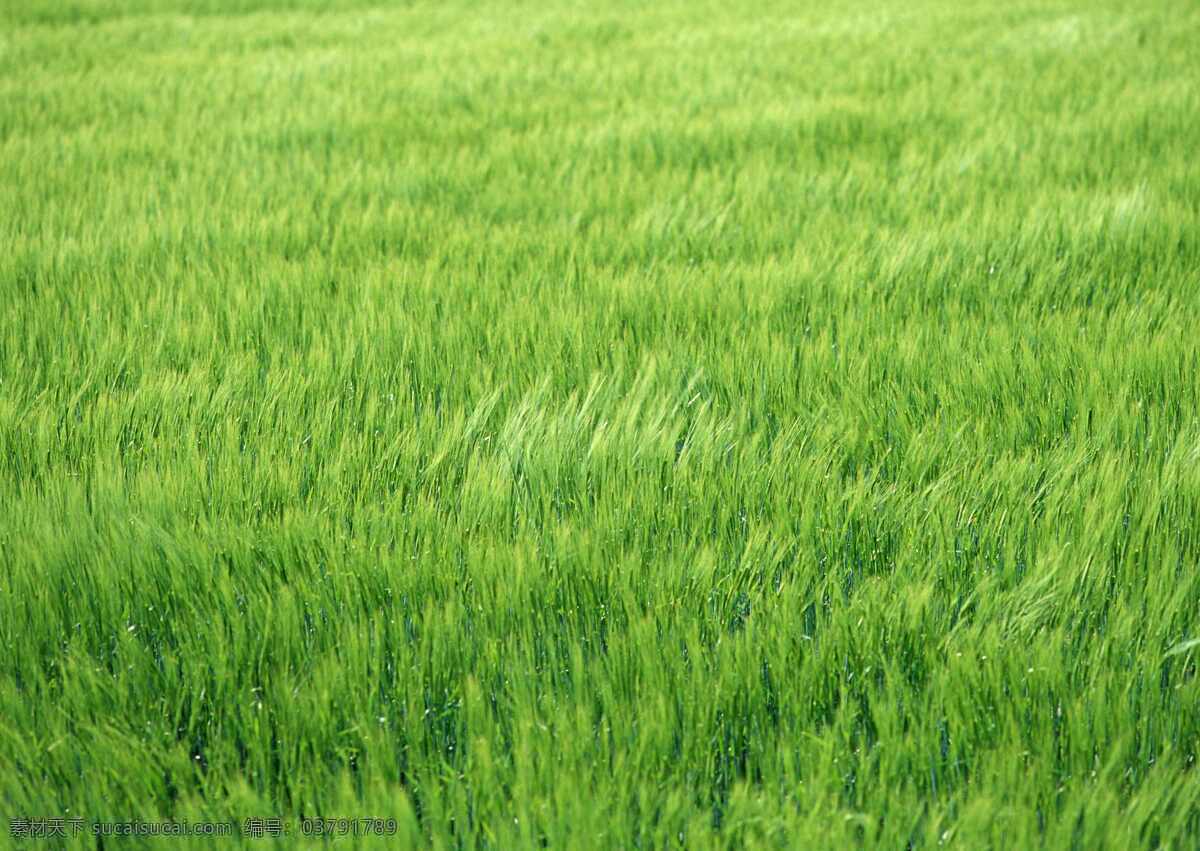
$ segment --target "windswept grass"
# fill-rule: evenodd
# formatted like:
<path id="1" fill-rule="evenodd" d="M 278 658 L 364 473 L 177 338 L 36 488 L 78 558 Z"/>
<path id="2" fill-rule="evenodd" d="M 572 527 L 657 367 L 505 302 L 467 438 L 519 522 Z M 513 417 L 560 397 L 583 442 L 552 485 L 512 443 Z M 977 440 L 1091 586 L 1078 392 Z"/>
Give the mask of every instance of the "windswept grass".
<path id="1" fill-rule="evenodd" d="M 318 0 L 0 0 L 0 816 L 222 820 L 284 816 L 298 845 L 302 817 L 395 817 L 398 835 L 340 844 L 453 848 L 1195 848 L 1200 831 L 1200 645 L 1200 8 L 1189 2 L 588 3 L 377 3 Z"/>

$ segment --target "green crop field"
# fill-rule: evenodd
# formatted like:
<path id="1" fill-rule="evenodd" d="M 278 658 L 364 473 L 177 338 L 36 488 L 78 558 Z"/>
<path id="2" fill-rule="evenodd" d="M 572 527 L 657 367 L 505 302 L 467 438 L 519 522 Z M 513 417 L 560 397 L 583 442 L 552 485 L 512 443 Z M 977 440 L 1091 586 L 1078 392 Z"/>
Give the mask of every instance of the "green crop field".
<path id="1" fill-rule="evenodd" d="M 1193 0 L 496 2 L 349 0 L 0 0 L 0 847 L 428 847 L 444 849 L 1198 849 L 1200 844 L 1200 6 Z M 191 836 L 152 837 L 162 821 Z"/>

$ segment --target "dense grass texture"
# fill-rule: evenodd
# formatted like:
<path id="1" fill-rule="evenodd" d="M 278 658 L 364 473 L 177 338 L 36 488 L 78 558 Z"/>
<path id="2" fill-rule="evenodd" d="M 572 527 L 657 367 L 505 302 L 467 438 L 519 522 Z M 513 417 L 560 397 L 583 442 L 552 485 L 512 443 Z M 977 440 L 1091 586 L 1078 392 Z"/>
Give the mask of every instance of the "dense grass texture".
<path id="1" fill-rule="evenodd" d="M 1200 838 L 1200 70 L 1200 5 L 1185 0 L 996 2 L 359 2 L 338 0 L 0 0 L 0 818 L 290 820 L 288 839 L 228 838 L 249 847 L 322 845 L 299 832 L 302 817 L 395 817 L 395 837 L 341 837 L 339 847 L 530 848 L 1197 848 Z M 81 837 L 78 847 L 209 847 L 212 840 Z"/>

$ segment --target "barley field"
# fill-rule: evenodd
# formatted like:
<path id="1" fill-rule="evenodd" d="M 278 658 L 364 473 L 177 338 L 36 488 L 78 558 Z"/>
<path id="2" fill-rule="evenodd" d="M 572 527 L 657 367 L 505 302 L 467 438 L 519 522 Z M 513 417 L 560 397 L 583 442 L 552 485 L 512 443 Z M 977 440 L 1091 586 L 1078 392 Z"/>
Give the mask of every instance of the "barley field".
<path id="1" fill-rule="evenodd" d="M 462 849 L 1198 849 L 1200 839 L 1200 6 L 1189 0 L 836 0 L 832 2 L 236 0 L 0 0 L 0 819 L 0 847 L 364 847 Z M 102 823 L 232 824 L 228 836 L 102 835 Z"/>

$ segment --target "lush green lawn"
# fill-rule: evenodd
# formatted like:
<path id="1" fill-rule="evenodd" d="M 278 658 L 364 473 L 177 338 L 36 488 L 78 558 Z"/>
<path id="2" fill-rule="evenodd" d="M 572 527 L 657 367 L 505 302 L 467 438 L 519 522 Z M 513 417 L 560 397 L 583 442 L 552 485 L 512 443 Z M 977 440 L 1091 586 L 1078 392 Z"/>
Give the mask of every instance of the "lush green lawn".
<path id="1" fill-rule="evenodd" d="M 332 0 L 0 0 L 0 818 L 287 820 L 299 845 L 305 816 L 396 818 L 396 837 L 340 840 L 342 846 L 657 848 L 1195 848 L 1200 830 L 1200 102 L 1200 6 L 1187 0 L 1020 2 L 355 2 Z"/>

